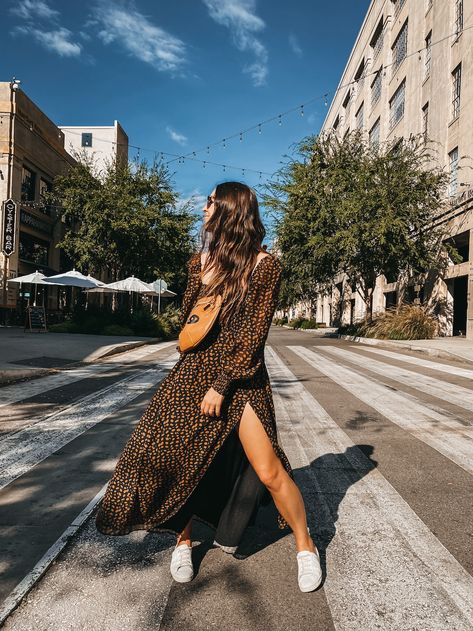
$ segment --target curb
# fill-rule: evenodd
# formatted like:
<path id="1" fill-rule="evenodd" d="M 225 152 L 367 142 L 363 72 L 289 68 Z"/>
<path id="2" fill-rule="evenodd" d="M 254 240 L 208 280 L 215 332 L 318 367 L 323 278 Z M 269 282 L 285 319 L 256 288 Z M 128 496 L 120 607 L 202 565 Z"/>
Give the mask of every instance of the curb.
<path id="1" fill-rule="evenodd" d="M 42 368 L 18 370 L 9 371 L 5 370 L 0 371 L 0 386 L 11 385 L 18 382 L 34 379 L 61 372 L 66 369 L 72 368 L 76 366 L 97 363 L 101 360 L 116 354 L 122 353 L 143 346 L 160 342 L 165 338 L 151 338 L 148 340 L 143 340 L 132 342 L 125 342 L 106 349 L 102 354 L 94 354 L 85 360 L 72 361 L 70 363 L 57 368 Z"/>
<path id="2" fill-rule="evenodd" d="M 423 353 L 430 356 L 458 361 L 464 363 L 471 364 L 472 360 L 467 359 L 449 351 L 421 346 L 415 344 L 400 344 L 393 340 L 383 340 L 374 338 L 370 338 L 346 335 L 336 334 L 337 338 L 350 341 L 352 342 L 375 346 L 385 346 L 397 349 L 414 351 Z"/>

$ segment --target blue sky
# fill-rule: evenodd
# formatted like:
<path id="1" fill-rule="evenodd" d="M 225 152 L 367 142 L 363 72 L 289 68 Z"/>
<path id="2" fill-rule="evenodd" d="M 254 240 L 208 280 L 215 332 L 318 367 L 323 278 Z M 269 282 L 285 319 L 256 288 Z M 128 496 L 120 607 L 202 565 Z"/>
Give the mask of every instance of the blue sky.
<path id="1" fill-rule="evenodd" d="M 269 124 L 227 142 L 211 149 L 210 154 L 200 149 L 336 88 L 369 4 L 369 0 L 186 0 L 114 0 L 0 0 L 2 32 L 0 37 L 1 81 L 20 78 L 23 91 L 58 125 L 107 125 L 118 119 L 129 136 L 130 144 L 142 147 L 141 155 L 152 161 L 153 151 L 186 154 L 196 150 L 196 158 L 274 174 L 293 144 L 310 133 L 318 132 L 327 111 L 323 99 L 305 107 L 303 117 L 298 111 Z M 175 186 L 184 199 L 196 194 L 196 210 L 200 213 L 201 201 L 219 181 L 235 179 L 256 187 L 267 179 L 254 172 L 214 167 L 188 160 L 170 165 Z M 137 152 L 131 148 L 130 158 Z"/>

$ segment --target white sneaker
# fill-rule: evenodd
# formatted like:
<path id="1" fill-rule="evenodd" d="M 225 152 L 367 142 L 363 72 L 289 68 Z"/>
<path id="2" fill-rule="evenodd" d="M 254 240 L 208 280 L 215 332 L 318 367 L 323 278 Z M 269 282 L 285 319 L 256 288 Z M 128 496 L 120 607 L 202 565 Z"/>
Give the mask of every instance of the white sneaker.
<path id="1" fill-rule="evenodd" d="M 188 582 L 192 580 L 194 576 L 194 571 L 192 561 L 192 547 L 187 544 L 181 544 L 176 546 L 172 554 L 170 568 L 171 574 L 174 580 L 181 583 Z"/>
<path id="2" fill-rule="evenodd" d="M 309 592 L 315 590 L 320 584 L 322 580 L 322 570 L 320 564 L 320 557 L 317 548 L 315 548 L 316 552 L 312 552 L 304 550 L 297 553 L 298 571 L 298 581 L 299 587 L 302 592 Z"/>

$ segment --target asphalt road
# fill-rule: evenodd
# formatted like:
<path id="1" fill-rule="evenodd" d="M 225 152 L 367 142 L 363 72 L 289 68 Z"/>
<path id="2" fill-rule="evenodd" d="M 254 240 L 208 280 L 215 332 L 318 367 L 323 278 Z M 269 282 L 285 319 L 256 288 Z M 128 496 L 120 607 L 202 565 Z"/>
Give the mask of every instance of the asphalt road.
<path id="1" fill-rule="evenodd" d="M 196 575 L 191 584 L 174 583 L 168 571 L 174 540 L 171 535 L 136 532 L 123 537 L 106 537 L 95 531 L 94 511 L 124 444 L 161 379 L 166 375 L 178 358 L 174 341 L 135 350 L 100 363 L 0 389 L 0 599 L 6 631 L 119 631 L 235 629 L 243 630 L 347 630 L 444 631 L 473 629 L 473 413 L 473 365 L 361 345 L 309 333 L 272 327 L 266 348 L 266 363 L 271 379 L 280 441 L 293 467 L 306 504 L 311 532 L 321 553 L 325 581 L 317 591 L 305 595 L 298 590 L 294 540 L 290 532 L 269 530 L 268 508 L 260 511 L 255 526 L 248 530 L 235 558 L 212 546 L 212 530 L 199 524 L 195 527 L 193 552 Z"/>

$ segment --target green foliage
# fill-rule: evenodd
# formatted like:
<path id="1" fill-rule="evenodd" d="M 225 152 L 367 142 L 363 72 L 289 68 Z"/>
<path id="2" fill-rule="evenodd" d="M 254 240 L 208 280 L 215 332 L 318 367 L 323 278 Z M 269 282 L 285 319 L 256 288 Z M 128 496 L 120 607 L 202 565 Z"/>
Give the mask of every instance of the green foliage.
<path id="1" fill-rule="evenodd" d="M 116 324 L 112 324 L 104 327 L 101 332 L 102 335 L 119 336 L 121 335 L 126 336 L 133 336 L 133 330 L 128 327 Z"/>
<path id="2" fill-rule="evenodd" d="M 358 129 L 340 139 L 332 132 L 305 138 L 296 146 L 296 156 L 285 165 L 266 189 L 264 204 L 276 213 L 276 236 L 283 264 L 283 286 L 281 292 L 286 304 L 301 300 L 314 300 L 318 293 L 330 290 L 335 275 L 341 272 L 346 273 L 351 284 L 356 284 L 366 304 L 370 318 L 372 309 L 372 294 L 377 276 L 384 274 L 389 277 L 420 275 L 430 269 L 442 269 L 447 262 L 441 254 L 444 235 L 440 227 L 433 227 L 432 219 L 445 207 L 445 191 L 449 175 L 436 166 L 434 158 L 420 136 L 372 147 Z"/>
<path id="3" fill-rule="evenodd" d="M 82 272 L 98 276 L 107 271 L 113 281 L 134 274 L 147 282 L 158 276 L 162 278 L 178 292 L 184 288 L 186 277 L 185 264 L 194 249 L 191 231 L 197 218 L 191 212 L 191 200 L 178 208 L 178 197 L 171 185 L 169 174 L 165 166 L 155 163 L 150 167 L 145 161 L 138 163 L 110 163 L 98 177 L 91 161 L 79 154 L 77 165 L 55 179 L 53 192 L 47 201 L 61 207 L 58 218 L 62 221 L 63 238 L 59 245 Z"/>
<path id="4" fill-rule="evenodd" d="M 288 322 L 288 326 L 293 329 L 300 328 L 305 318 L 299 317 L 293 319 Z"/>
<path id="5" fill-rule="evenodd" d="M 315 320 L 311 319 L 307 319 L 302 322 L 300 328 L 305 330 L 306 329 L 314 329 L 318 328 L 318 326 Z"/>

